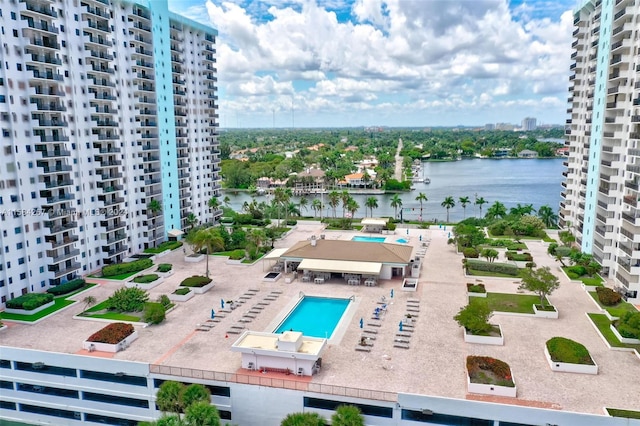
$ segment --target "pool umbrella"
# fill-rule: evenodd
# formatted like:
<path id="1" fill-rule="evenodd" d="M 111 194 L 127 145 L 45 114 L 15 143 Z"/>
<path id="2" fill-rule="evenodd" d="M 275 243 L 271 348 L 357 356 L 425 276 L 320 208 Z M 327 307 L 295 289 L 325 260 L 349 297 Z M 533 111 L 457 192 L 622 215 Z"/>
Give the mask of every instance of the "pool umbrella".
<path id="1" fill-rule="evenodd" d="M 221 299 L 220 301 L 221 305 L 221 309 L 224 309 L 224 299 Z"/>
<path id="2" fill-rule="evenodd" d="M 394 291 L 392 288 L 390 292 L 390 297 L 393 298 L 394 296 Z"/>
<path id="3" fill-rule="evenodd" d="M 401 331 L 402 333 L 403 329 L 403 324 L 401 320 L 399 323 L 399 331 Z"/>
<path id="4" fill-rule="evenodd" d="M 211 319 L 214 319 L 215 315 L 215 312 L 212 308 L 211 313 Z"/>
<path id="5" fill-rule="evenodd" d="M 360 321 L 360 327 L 362 330 L 363 326 L 363 318 L 361 318 Z"/>

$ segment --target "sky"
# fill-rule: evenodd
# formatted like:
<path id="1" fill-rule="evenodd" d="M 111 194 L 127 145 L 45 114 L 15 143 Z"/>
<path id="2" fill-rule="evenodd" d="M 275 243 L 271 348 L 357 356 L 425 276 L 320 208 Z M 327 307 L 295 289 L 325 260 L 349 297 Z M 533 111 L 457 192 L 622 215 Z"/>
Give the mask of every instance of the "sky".
<path id="1" fill-rule="evenodd" d="M 481 126 L 488 123 L 521 123 L 525 117 L 536 117 L 539 124 L 562 124 L 566 119 L 574 0 L 169 0 L 169 9 L 218 29 L 217 50 L 220 128 L 273 128 L 388 126 L 392 127 Z"/>

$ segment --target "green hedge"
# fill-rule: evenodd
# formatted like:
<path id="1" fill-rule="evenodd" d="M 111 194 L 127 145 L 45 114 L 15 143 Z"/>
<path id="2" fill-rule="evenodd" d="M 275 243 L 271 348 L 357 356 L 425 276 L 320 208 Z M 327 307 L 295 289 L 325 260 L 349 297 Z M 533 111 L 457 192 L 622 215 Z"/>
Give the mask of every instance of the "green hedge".
<path id="1" fill-rule="evenodd" d="M 479 257 L 479 253 L 478 250 L 472 247 L 467 247 L 462 250 L 462 252 L 464 257 L 467 258 L 477 258 Z"/>
<path id="2" fill-rule="evenodd" d="M 149 275 L 144 275 L 138 276 L 133 279 L 133 282 L 143 284 L 150 283 L 157 280 L 160 277 L 156 274 L 147 274 Z"/>
<path id="3" fill-rule="evenodd" d="M 595 365 L 588 351 L 585 346 L 572 340 L 560 337 L 555 337 L 545 342 L 552 361 L 559 362 L 576 364 Z"/>
<path id="4" fill-rule="evenodd" d="M 148 268 L 154 265 L 152 259 L 140 259 L 132 262 L 109 265 L 102 268 L 102 276 L 106 278 L 106 277 L 118 275 L 133 272 L 137 272 Z"/>
<path id="5" fill-rule="evenodd" d="M 157 247 L 152 248 L 148 248 L 144 250 L 144 253 L 161 253 L 167 250 L 174 250 L 182 246 L 184 242 L 178 241 L 165 241 L 157 246 Z"/>
<path id="6" fill-rule="evenodd" d="M 238 250 L 233 250 L 229 255 L 229 259 L 232 260 L 240 260 L 244 258 L 245 256 L 245 250 L 241 249 L 236 249 Z"/>
<path id="7" fill-rule="evenodd" d="M 487 262 L 479 260 L 471 259 L 467 259 L 466 267 L 477 271 L 494 272 L 514 276 L 518 276 L 519 272 L 517 266 L 510 264 L 499 263 L 493 262 Z"/>
<path id="8" fill-rule="evenodd" d="M 534 259 L 530 253 L 520 253 L 512 251 L 506 251 L 506 256 L 508 260 L 517 261 L 530 262 Z"/>
<path id="9" fill-rule="evenodd" d="M 179 288 L 174 291 L 173 294 L 180 295 L 184 295 L 188 294 L 191 290 L 190 288 L 186 287 L 181 287 L 183 288 Z"/>
<path id="10" fill-rule="evenodd" d="M 626 312 L 616 323 L 616 327 L 621 336 L 625 338 L 640 339 L 640 312 Z"/>
<path id="11" fill-rule="evenodd" d="M 485 284 L 481 284 L 467 283 L 467 291 L 471 293 L 486 293 L 486 289 L 484 285 Z"/>
<path id="12" fill-rule="evenodd" d="M 30 293 L 18 297 L 13 299 L 6 302 L 6 307 L 12 309 L 33 310 L 54 300 L 53 294 L 45 293 Z"/>
<path id="13" fill-rule="evenodd" d="M 49 288 L 46 292 L 56 296 L 66 294 L 78 289 L 85 285 L 85 279 L 75 279 L 65 283 Z"/>
<path id="14" fill-rule="evenodd" d="M 163 263 L 158 265 L 157 272 L 164 273 L 168 272 L 172 270 L 172 264 L 167 263 Z"/>
<path id="15" fill-rule="evenodd" d="M 213 280 L 204 276 L 193 276 L 185 279 L 181 282 L 180 286 L 185 287 L 203 287 L 210 283 Z"/>

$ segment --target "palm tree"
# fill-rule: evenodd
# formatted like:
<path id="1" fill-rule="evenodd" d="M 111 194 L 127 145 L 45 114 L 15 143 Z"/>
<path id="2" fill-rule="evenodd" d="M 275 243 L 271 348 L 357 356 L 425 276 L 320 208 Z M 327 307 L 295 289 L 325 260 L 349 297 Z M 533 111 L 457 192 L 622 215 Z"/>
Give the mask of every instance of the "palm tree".
<path id="1" fill-rule="evenodd" d="M 555 227 L 557 224 L 558 217 L 550 206 L 545 205 L 538 208 L 538 216 L 545 224 L 549 228 Z"/>
<path id="2" fill-rule="evenodd" d="M 324 207 L 322 204 L 321 200 L 316 198 L 316 199 L 313 200 L 311 206 L 312 210 L 314 210 L 314 217 L 316 217 L 318 212 L 321 212 Z"/>
<path id="3" fill-rule="evenodd" d="M 280 424 L 280 426 L 325 426 L 325 420 L 318 413 L 310 412 L 299 412 L 289 414 L 284 418 Z"/>
<path id="4" fill-rule="evenodd" d="M 274 203 L 281 208 L 285 208 L 285 222 L 287 219 L 287 213 L 286 208 L 291 200 L 292 193 L 290 188 L 279 187 L 274 190 Z M 278 220 L 280 221 L 281 217 L 279 213 Z"/>
<path id="5" fill-rule="evenodd" d="M 96 297 L 92 296 L 86 296 L 83 300 L 84 304 L 85 302 L 85 306 L 84 310 L 88 309 L 90 306 L 95 304 L 97 300 L 96 301 Z"/>
<path id="6" fill-rule="evenodd" d="M 532 205 L 533 204 L 529 204 L 522 206 L 519 202 L 516 207 L 512 207 L 509 212 L 510 215 L 519 216 L 530 215 L 535 212 L 535 210 Z"/>
<path id="7" fill-rule="evenodd" d="M 213 216 L 218 209 L 219 209 L 220 205 L 218 198 L 214 196 L 209 199 L 208 203 L 208 207 L 211 209 L 212 213 L 212 222 L 215 221 L 215 216 Z"/>
<path id="8" fill-rule="evenodd" d="M 189 230 L 192 230 L 197 223 L 198 225 L 198 219 L 196 215 L 195 214 L 191 212 L 186 216 L 185 221 L 187 225 L 188 227 L 189 225 Z"/>
<path id="9" fill-rule="evenodd" d="M 287 219 L 288 220 L 289 215 L 293 216 L 297 216 L 300 217 L 301 215 L 300 210 L 299 210 L 297 205 L 293 202 L 289 202 L 285 207 L 285 223 Z"/>
<path id="10" fill-rule="evenodd" d="M 223 198 L 223 202 L 227 208 L 228 206 L 229 208 L 230 201 L 231 201 L 229 197 L 230 196 L 226 196 Z"/>
<path id="11" fill-rule="evenodd" d="M 507 212 L 506 208 L 504 204 L 498 201 L 495 201 L 487 211 L 487 212 L 486 216 L 490 219 L 500 218 L 504 218 L 506 216 Z"/>
<path id="12" fill-rule="evenodd" d="M 419 193 L 419 195 L 414 199 L 417 201 L 419 201 L 420 205 L 420 220 L 422 223 L 423 219 L 423 202 L 429 201 L 428 200 L 427 196 L 423 193 Z"/>
<path id="13" fill-rule="evenodd" d="M 360 410 L 358 407 L 351 405 L 342 405 L 337 408 L 335 413 L 331 416 L 331 426 L 364 426 L 365 424 L 364 419 Z"/>
<path id="14" fill-rule="evenodd" d="M 336 210 L 338 205 L 340 201 L 340 193 L 334 190 L 328 194 L 329 201 L 329 205 L 332 207 L 333 211 L 333 216 L 335 220 L 336 217 Z"/>
<path id="15" fill-rule="evenodd" d="M 398 194 L 394 194 L 392 198 L 391 197 L 390 206 L 395 209 L 394 210 L 394 216 L 397 220 L 398 215 L 397 214 L 397 210 L 398 208 L 402 208 L 402 200 L 399 196 Z"/>
<path id="16" fill-rule="evenodd" d="M 346 190 L 345 190 L 340 193 L 340 198 L 342 202 L 343 212 L 343 217 L 345 217 L 345 213 L 347 205 L 351 197 L 348 191 Z"/>
<path id="17" fill-rule="evenodd" d="M 298 209 L 301 213 L 303 210 L 308 210 L 308 207 L 307 207 L 309 203 L 308 199 L 303 196 L 301 196 L 299 200 L 298 207 Z"/>
<path id="18" fill-rule="evenodd" d="M 480 218 L 482 218 L 482 205 L 489 203 L 482 197 L 480 197 L 476 199 L 474 204 L 477 205 L 478 205 L 480 213 Z"/>
<path id="19" fill-rule="evenodd" d="M 463 218 L 466 218 L 466 207 L 470 202 L 470 201 L 469 197 L 465 196 L 466 197 L 459 197 L 459 202 L 463 209 Z"/>
<path id="20" fill-rule="evenodd" d="M 346 207 L 347 211 L 351 214 L 351 218 L 354 218 L 356 212 L 360 207 L 356 200 L 351 197 L 349 197 Z"/>
<path id="21" fill-rule="evenodd" d="M 224 241 L 216 228 L 211 227 L 209 228 L 201 229 L 195 232 L 191 232 L 187 235 L 190 237 L 190 242 L 193 244 L 195 252 L 199 252 L 206 247 L 206 275 L 209 279 L 209 255 L 213 252 L 224 250 Z"/>
<path id="22" fill-rule="evenodd" d="M 162 206 L 160 202 L 156 199 L 152 199 L 147 205 L 147 209 L 151 212 L 154 217 L 157 212 L 158 212 L 162 210 Z"/>
<path id="23" fill-rule="evenodd" d="M 371 177 L 365 168 L 362 173 L 363 173 L 362 179 L 361 179 L 366 189 L 368 186 L 371 181 Z"/>
<path id="24" fill-rule="evenodd" d="M 453 198 L 454 197 L 449 196 L 445 198 L 445 199 L 441 204 L 442 207 L 446 208 L 446 212 L 447 214 L 446 218 L 446 222 L 449 223 L 449 209 L 455 206 L 455 202 Z"/>
<path id="25" fill-rule="evenodd" d="M 368 197 L 365 202 L 365 206 L 371 210 L 371 218 L 373 215 L 373 209 L 378 208 L 378 201 L 376 197 Z"/>

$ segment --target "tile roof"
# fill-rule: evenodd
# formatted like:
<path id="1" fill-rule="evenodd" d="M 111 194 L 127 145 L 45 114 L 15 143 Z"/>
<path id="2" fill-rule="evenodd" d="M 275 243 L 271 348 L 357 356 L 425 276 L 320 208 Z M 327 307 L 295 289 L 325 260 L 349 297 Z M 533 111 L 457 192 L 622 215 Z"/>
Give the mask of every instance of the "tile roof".
<path id="1" fill-rule="evenodd" d="M 299 241 L 281 256 L 285 258 L 290 258 L 335 260 L 407 264 L 411 261 L 412 247 L 408 245 L 369 242 L 317 239 L 315 247 L 311 245 L 311 240 Z"/>

